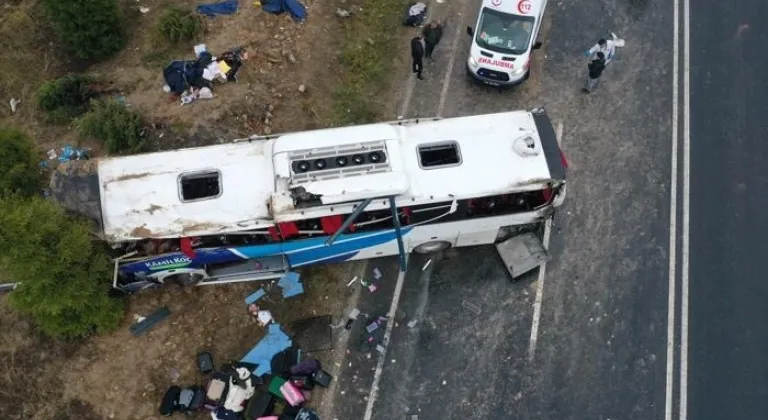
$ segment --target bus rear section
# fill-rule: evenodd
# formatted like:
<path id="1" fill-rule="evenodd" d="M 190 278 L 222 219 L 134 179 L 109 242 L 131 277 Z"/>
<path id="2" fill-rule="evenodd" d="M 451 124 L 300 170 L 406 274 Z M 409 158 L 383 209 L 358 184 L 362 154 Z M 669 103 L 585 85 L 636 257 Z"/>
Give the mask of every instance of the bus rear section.
<path id="1" fill-rule="evenodd" d="M 98 198 L 102 236 L 115 249 L 115 288 L 133 292 L 172 281 L 202 285 L 274 279 L 295 268 L 315 264 L 406 254 L 410 252 L 429 253 L 453 247 L 499 244 L 514 236 L 535 231 L 565 199 L 566 164 L 547 113 L 542 109 L 442 119 L 418 119 L 248 138 L 228 144 L 98 160 Z M 514 264 L 513 274 L 520 272 L 520 264 Z"/>

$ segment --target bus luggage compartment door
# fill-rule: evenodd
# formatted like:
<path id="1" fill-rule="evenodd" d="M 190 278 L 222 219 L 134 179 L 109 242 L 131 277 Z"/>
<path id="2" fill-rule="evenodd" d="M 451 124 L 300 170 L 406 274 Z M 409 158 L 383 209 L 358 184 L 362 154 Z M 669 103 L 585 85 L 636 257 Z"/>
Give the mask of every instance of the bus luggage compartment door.
<path id="1" fill-rule="evenodd" d="M 547 262 L 551 259 L 551 255 L 544 247 L 540 238 L 534 232 L 531 232 L 515 236 L 495 244 L 496 249 L 500 257 L 512 278 L 515 279 Z"/>

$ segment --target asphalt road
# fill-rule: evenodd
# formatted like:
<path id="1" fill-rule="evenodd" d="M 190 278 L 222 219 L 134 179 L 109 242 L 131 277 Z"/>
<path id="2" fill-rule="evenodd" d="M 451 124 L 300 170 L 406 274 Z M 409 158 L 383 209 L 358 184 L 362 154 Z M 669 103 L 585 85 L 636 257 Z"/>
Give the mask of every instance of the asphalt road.
<path id="1" fill-rule="evenodd" d="M 433 17 L 447 20 L 446 34 L 435 52 L 435 62 L 426 64 L 424 81 L 416 83 L 404 116 L 456 116 L 545 106 L 554 122 L 563 124 L 563 148 L 569 159 L 569 190 L 565 206 L 556 216 L 550 249 L 555 257 L 546 270 L 536 351 L 532 360 L 528 358 L 537 282 L 535 274 L 511 284 L 491 247 L 453 250 L 423 272 L 424 257 L 412 257 L 398 306 L 398 318 L 383 367 L 375 403 L 368 401 L 378 353 L 355 348 L 360 325 L 350 333 L 350 348 L 338 377 L 337 397 L 326 413 L 329 419 L 364 420 L 366 408 L 372 407 L 372 420 L 392 420 L 418 413 L 420 419 L 664 419 L 667 315 L 672 66 L 672 3 L 636 1 L 585 0 L 578 3 L 550 1 L 541 39 L 545 44 L 534 60 L 532 78 L 520 87 L 506 92 L 469 82 L 464 69 L 469 40 L 464 28 L 475 23 L 479 1 L 448 1 L 433 8 Z M 589 96 L 580 92 L 587 68 L 581 52 L 611 30 L 627 41 L 603 76 L 599 89 Z M 377 293 L 364 292 L 358 305 L 363 312 L 382 314 L 389 310 L 397 266 L 394 259 L 371 261 L 389 273 Z M 466 301 L 480 309 L 479 314 L 461 305 Z M 418 322 L 412 329 L 405 324 L 412 319 Z"/>
<path id="2" fill-rule="evenodd" d="M 768 69 L 768 55 L 765 48 L 768 35 L 764 20 L 768 15 L 768 3 L 760 0 L 743 0 L 736 5 L 726 2 L 703 0 L 697 2 L 691 10 L 690 54 L 691 64 L 690 98 L 691 146 L 690 235 L 690 312 L 688 390 L 690 419 L 755 419 L 768 417 L 768 309 L 766 305 L 768 294 L 768 270 L 763 259 L 765 245 L 768 240 L 768 219 L 765 215 L 768 199 L 765 192 L 768 187 L 768 121 L 768 90 L 765 80 Z"/>

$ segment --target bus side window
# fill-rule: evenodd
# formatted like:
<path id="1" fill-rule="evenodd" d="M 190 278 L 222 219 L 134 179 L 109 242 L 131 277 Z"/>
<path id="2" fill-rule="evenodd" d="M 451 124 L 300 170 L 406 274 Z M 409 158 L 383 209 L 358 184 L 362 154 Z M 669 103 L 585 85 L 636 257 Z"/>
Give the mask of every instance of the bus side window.
<path id="1" fill-rule="evenodd" d="M 444 202 L 415 206 L 410 209 L 411 215 L 411 224 L 417 224 L 427 222 L 428 224 L 435 223 L 443 223 L 452 221 L 456 219 L 456 216 L 459 212 L 452 214 L 447 214 L 451 207 L 452 202 Z"/>
<path id="2" fill-rule="evenodd" d="M 375 211 L 365 212 L 358 217 L 355 227 L 357 231 L 364 232 L 382 230 L 391 229 L 394 225 L 392 219 L 392 214 L 390 210 L 379 210 Z"/>

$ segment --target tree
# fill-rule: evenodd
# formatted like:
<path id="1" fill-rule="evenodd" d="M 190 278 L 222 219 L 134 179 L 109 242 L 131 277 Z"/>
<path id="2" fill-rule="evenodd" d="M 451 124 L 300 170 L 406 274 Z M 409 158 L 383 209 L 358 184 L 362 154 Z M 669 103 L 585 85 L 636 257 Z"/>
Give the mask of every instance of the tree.
<path id="1" fill-rule="evenodd" d="M 42 186 L 42 178 L 37 166 L 40 159 L 39 154 L 31 140 L 22 132 L 12 128 L 0 126 L 0 174 L 0 197 L 6 197 L 12 195 L 30 196 L 38 193 Z"/>
<path id="2" fill-rule="evenodd" d="M 65 46 L 78 58 L 89 60 L 96 60 L 108 57 L 120 50 L 125 44 L 125 33 L 123 16 L 116 0 L 44 0 L 45 6 L 58 35 Z"/>
<path id="3" fill-rule="evenodd" d="M 125 105 L 112 100 L 93 100 L 92 105 L 92 110 L 83 116 L 78 123 L 78 127 L 81 137 L 99 140 L 103 143 L 109 154 L 138 153 L 146 151 L 148 144 L 145 136 L 143 119 L 140 114 L 128 110 Z"/>
<path id="4" fill-rule="evenodd" d="M 54 337 L 75 338 L 84 336 L 94 332 L 106 332 L 115 329 L 123 314 L 123 302 L 108 296 L 112 274 L 110 262 L 104 251 L 93 243 L 88 222 L 69 216 L 53 202 L 40 197 L 25 198 L 10 197 L 0 199 L 0 270 L 19 285 L 9 296 L 11 305 L 18 310 L 31 315 L 43 332 Z"/>
<path id="5" fill-rule="evenodd" d="M 94 95 L 90 88 L 90 80 L 87 76 L 71 74 L 45 83 L 38 90 L 37 96 L 38 104 L 54 122 L 63 122 L 80 115 L 88 110 L 89 104 Z"/>

